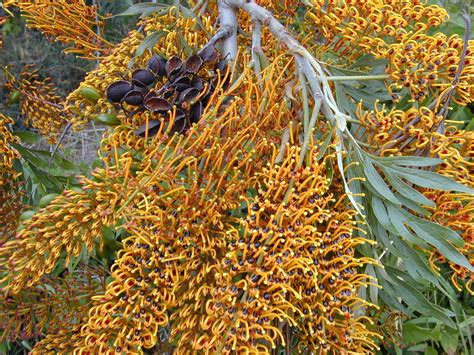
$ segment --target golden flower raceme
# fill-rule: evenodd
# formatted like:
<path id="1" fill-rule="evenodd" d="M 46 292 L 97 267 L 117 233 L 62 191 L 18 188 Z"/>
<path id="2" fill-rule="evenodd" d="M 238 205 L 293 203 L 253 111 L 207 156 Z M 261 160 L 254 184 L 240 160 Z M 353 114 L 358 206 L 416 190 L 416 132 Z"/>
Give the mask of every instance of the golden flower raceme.
<path id="1" fill-rule="evenodd" d="M 71 46 L 65 50 L 65 53 L 74 53 L 82 57 L 90 59 L 94 59 L 111 49 L 113 45 L 104 39 L 100 34 L 103 33 L 104 23 L 102 17 L 98 14 L 96 6 L 88 6 L 84 0 L 77 0 L 69 1 L 61 0 L 57 1 L 45 0 L 9 0 L 4 3 L 4 6 L 15 6 L 19 8 L 29 27 L 40 31 L 50 38 L 55 38 L 55 40 Z"/>
<path id="2" fill-rule="evenodd" d="M 427 5 L 425 0 L 391 0 L 387 1 L 377 0 L 370 1 L 352 0 L 348 1 L 326 0 L 313 0 L 307 16 L 313 21 L 316 31 L 324 42 L 324 46 L 316 50 L 323 51 L 329 47 L 333 48 L 340 56 L 354 61 L 363 54 L 378 54 L 381 48 L 393 44 L 399 43 L 408 33 L 420 31 L 425 32 L 432 27 L 437 26 L 448 19 L 447 11 L 437 5 Z"/>
<path id="3" fill-rule="evenodd" d="M 24 117 L 24 123 L 38 130 L 47 139 L 49 143 L 55 143 L 67 121 L 67 116 L 64 110 L 63 105 L 62 98 L 57 94 L 57 90 L 50 78 L 41 79 L 37 70 L 29 65 L 24 67 L 18 80 L 9 73 L 8 68 L 4 68 L 8 80 L 6 87 L 12 92 L 18 92 L 21 112 Z"/>
<path id="4" fill-rule="evenodd" d="M 354 211 L 344 209 L 341 204 L 340 188 L 330 184 L 324 162 L 317 162 L 318 149 L 315 145 L 309 152 L 309 168 L 298 167 L 297 162 L 300 151 L 295 147 L 289 147 L 285 160 L 278 166 L 270 159 L 268 166 L 256 175 L 257 197 L 248 200 L 248 217 L 241 221 L 241 230 L 235 234 L 231 247 L 220 267 L 217 284 L 212 290 L 212 297 L 206 305 L 208 315 L 203 323 L 209 332 L 194 341 L 198 349 L 241 353 L 261 351 L 265 353 L 275 348 L 277 343 L 285 346 L 289 334 L 294 333 L 300 335 L 299 351 L 323 352 L 344 351 L 365 352 L 376 347 L 373 334 L 365 326 L 370 320 L 362 316 L 355 316 L 354 311 L 368 304 L 357 296 L 358 288 L 367 286 L 368 276 L 359 273 L 356 269 L 374 260 L 354 257 L 355 246 L 368 242 L 351 234 L 358 228 L 353 219 Z"/>
<path id="5" fill-rule="evenodd" d="M 13 169 L 13 164 L 14 160 L 19 158 L 19 153 L 10 145 L 13 143 L 19 144 L 19 137 L 13 136 L 10 130 L 10 126 L 15 122 L 10 118 L 0 113 L 0 158 L 0 187 L 7 185 L 10 181 L 14 180 L 21 174 Z"/>

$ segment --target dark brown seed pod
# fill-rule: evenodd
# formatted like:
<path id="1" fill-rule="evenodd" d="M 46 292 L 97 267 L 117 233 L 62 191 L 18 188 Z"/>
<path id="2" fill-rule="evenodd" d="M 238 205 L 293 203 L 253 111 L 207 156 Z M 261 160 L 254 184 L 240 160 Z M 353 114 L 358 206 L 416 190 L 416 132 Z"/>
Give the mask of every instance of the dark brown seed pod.
<path id="1" fill-rule="evenodd" d="M 150 60 L 148 63 L 147 68 L 148 69 L 157 75 L 161 76 L 165 76 L 166 74 L 166 63 L 167 63 L 166 59 L 159 55 L 154 55 Z"/>
<path id="2" fill-rule="evenodd" d="M 179 57 L 175 56 L 173 56 L 166 62 L 166 66 L 165 67 L 168 78 L 176 74 L 181 70 L 183 65 L 182 61 Z"/>
<path id="3" fill-rule="evenodd" d="M 187 130 L 189 127 L 186 117 L 186 116 L 183 111 L 179 110 L 177 110 L 176 114 L 171 131 L 173 133 L 178 133 L 180 134 Z"/>
<path id="4" fill-rule="evenodd" d="M 154 97 L 153 97 L 149 99 L 144 103 L 145 108 L 152 112 L 167 112 L 167 111 L 172 109 L 172 105 L 166 100 L 162 98 Z"/>
<path id="5" fill-rule="evenodd" d="M 161 92 L 161 96 L 166 99 L 168 99 L 172 97 L 172 96 L 176 94 L 176 91 L 172 88 L 167 88 L 166 90 Z"/>
<path id="6" fill-rule="evenodd" d="M 172 82 L 171 87 L 180 92 L 185 90 L 191 87 L 191 80 L 189 77 L 185 76 L 182 76 L 177 78 Z"/>
<path id="7" fill-rule="evenodd" d="M 212 44 L 208 46 L 204 47 L 198 54 L 204 62 L 213 62 L 217 60 L 219 56 L 219 55 Z"/>
<path id="8" fill-rule="evenodd" d="M 197 101 L 192 107 L 190 114 L 190 122 L 193 123 L 197 123 L 201 117 L 203 112 L 203 105 L 201 101 Z"/>
<path id="9" fill-rule="evenodd" d="M 147 132 L 148 132 L 148 137 L 151 137 L 157 134 L 159 128 L 162 123 L 161 121 L 157 120 L 151 120 L 148 122 L 148 126 L 146 123 L 134 131 L 137 135 L 141 137 L 145 137 Z"/>
<path id="10" fill-rule="evenodd" d="M 152 84 L 155 81 L 156 77 L 150 70 L 144 69 L 136 69 L 132 74 L 132 83 L 139 86 L 148 86 Z"/>
<path id="11" fill-rule="evenodd" d="M 196 74 L 199 70 L 203 64 L 203 61 L 201 57 L 197 55 L 192 55 L 186 60 L 185 67 L 185 71 L 189 73 Z"/>
<path id="12" fill-rule="evenodd" d="M 145 86 L 133 85 L 133 90 L 136 90 L 141 92 L 143 96 L 147 95 L 149 91 L 148 87 Z"/>
<path id="13" fill-rule="evenodd" d="M 204 87 L 204 81 L 203 79 L 199 77 L 195 77 L 191 82 L 191 86 L 199 90 L 200 92 Z"/>
<path id="14" fill-rule="evenodd" d="M 145 102 L 149 99 L 154 97 L 158 97 L 157 93 L 155 92 L 157 91 L 151 90 L 144 96 L 144 102 Z"/>
<path id="15" fill-rule="evenodd" d="M 136 106 L 141 104 L 143 101 L 143 94 L 138 90 L 131 90 L 133 91 L 129 91 L 124 97 L 123 100 L 128 104 Z"/>
<path id="16" fill-rule="evenodd" d="M 127 93 L 133 90 L 133 85 L 128 82 L 123 80 L 119 80 L 112 83 L 107 87 L 106 92 L 107 99 L 113 102 L 120 102 L 124 97 Z"/>
<path id="17" fill-rule="evenodd" d="M 223 75 L 226 73 L 229 67 L 228 62 L 228 60 L 224 59 L 220 61 L 215 65 L 215 72 L 220 71 L 220 74 Z"/>
<path id="18" fill-rule="evenodd" d="M 185 90 L 180 94 L 178 99 L 178 103 L 181 104 L 185 102 L 188 103 L 192 101 L 198 97 L 200 93 L 201 92 L 197 89 L 192 87 Z"/>

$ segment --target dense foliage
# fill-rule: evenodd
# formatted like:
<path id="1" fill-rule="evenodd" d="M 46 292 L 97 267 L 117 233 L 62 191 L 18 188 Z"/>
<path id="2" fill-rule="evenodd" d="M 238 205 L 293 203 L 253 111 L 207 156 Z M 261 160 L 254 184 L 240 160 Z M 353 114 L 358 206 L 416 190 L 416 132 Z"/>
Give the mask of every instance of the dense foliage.
<path id="1" fill-rule="evenodd" d="M 63 45 L 64 52 L 81 58 L 90 70 L 76 89 L 66 95 L 34 65 L 5 65 L 3 89 L 7 93 L 0 114 L 0 351 L 15 353 L 25 349 L 38 353 L 333 353 L 468 353 L 473 350 L 474 239 L 473 160 L 474 49 L 468 8 L 449 17 L 446 8 L 420 0 L 155 1 L 151 3 L 116 2 L 125 11 L 114 17 L 107 1 L 6 1 L 2 3 L 4 35 L 24 20 L 28 27 Z M 84 131 L 91 125 L 104 125 L 96 158 L 90 167 L 64 158 L 61 145 L 70 131 Z M 137 20 L 125 37 L 111 36 L 109 24 Z"/>

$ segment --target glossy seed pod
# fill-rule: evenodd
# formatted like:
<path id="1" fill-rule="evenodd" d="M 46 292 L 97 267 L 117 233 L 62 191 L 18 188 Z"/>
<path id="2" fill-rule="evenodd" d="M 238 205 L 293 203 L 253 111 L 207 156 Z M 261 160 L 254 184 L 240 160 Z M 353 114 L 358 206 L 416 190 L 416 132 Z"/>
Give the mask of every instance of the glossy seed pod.
<path id="1" fill-rule="evenodd" d="M 157 120 L 150 120 L 148 123 L 143 125 L 134 131 L 138 136 L 145 137 L 147 134 L 149 138 L 150 137 L 155 136 L 158 131 L 159 128 L 162 123 L 161 121 Z"/>
<path id="2" fill-rule="evenodd" d="M 148 99 L 144 103 L 145 108 L 152 112 L 166 112 L 172 109 L 172 106 L 170 102 L 162 98 L 154 97 L 152 97 Z"/>
<path id="3" fill-rule="evenodd" d="M 154 55 L 150 60 L 148 63 L 147 68 L 148 69 L 154 73 L 159 76 L 165 76 L 166 74 L 166 65 L 167 61 L 166 59 L 159 55 Z"/>
<path id="4" fill-rule="evenodd" d="M 201 57 L 197 55 L 192 55 L 186 60 L 185 67 L 185 71 L 188 73 L 196 74 L 199 70 L 203 64 L 203 61 Z"/>
<path id="5" fill-rule="evenodd" d="M 142 102 L 143 104 L 143 94 L 138 90 L 133 90 L 129 92 L 128 92 L 123 99 L 127 104 L 134 105 L 136 106 L 141 104 Z"/>
<path id="6" fill-rule="evenodd" d="M 197 101 L 192 107 L 190 114 L 190 122 L 193 123 L 197 123 L 201 117 L 202 115 L 204 106 L 203 105 L 201 101 Z"/>
<path id="7" fill-rule="evenodd" d="M 116 81 L 112 83 L 107 87 L 106 92 L 107 99 L 113 102 L 119 103 L 117 102 L 119 102 L 124 98 L 127 93 L 133 90 L 133 88 L 132 84 L 126 81 L 122 80 L 118 81 Z"/>
<path id="8" fill-rule="evenodd" d="M 186 131 L 189 127 L 188 121 L 185 114 L 182 110 L 177 110 L 176 114 L 171 131 L 172 133 L 176 133 L 180 134 Z"/>
<path id="9" fill-rule="evenodd" d="M 214 46 L 210 45 L 205 47 L 204 47 L 198 54 L 204 62 L 213 62 L 217 60 L 219 56 L 218 52 L 215 50 Z"/>
<path id="10" fill-rule="evenodd" d="M 178 103 L 181 104 L 186 102 L 187 103 L 191 102 L 199 96 L 200 92 L 198 89 L 191 87 L 181 92 L 178 99 Z"/>
<path id="11" fill-rule="evenodd" d="M 156 77 L 150 70 L 144 69 L 136 69 L 132 74 L 132 83 L 139 86 L 148 86 L 152 84 L 155 81 Z"/>
<path id="12" fill-rule="evenodd" d="M 165 67 L 168 78 L 179 73 L 183 66 L 182 60 L 178 57 L 176 56 L 172 56 L 167 62 Z"/>

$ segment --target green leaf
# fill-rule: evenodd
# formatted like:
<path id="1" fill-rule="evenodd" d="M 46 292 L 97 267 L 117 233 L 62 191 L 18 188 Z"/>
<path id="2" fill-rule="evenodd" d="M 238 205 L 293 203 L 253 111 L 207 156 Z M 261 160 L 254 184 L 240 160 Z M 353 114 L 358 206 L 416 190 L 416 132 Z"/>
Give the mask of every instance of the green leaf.
<path id="1" fill-rule="evenodd" d="M 372 209 L 377 220 L 386 230 L 394 234 L 397 234 L 396 230 L 392 224 L 388 215 L 386 207 L 382 200 L 377 197 L 373 196 L 372 199 Z"/>
<path id="2" fill-rule="evenodd" d="M 140 3 L 134 5 L 130 7 L 125 11 L 115 16 L 128 16 L 139 15 L 143 17 L 147 16 L 155 12 L 166 10 L 167 11 L 170 5 L 165 4 L 151 3 Z"/>
<path id="3" fill-rule="evenodd" d="M 320 150 L 316 158 L 317 161 L 319 161 L 325 154 L 330 143 L 332 139 L 332 131 L 328 131 L 324 139 L 323 143 L 320 148 Z"/>
<path id="4" fill-rule="evenodd" d="M 379 278 L 382 284 L 382 278 L 384 283 L 390 283 L 393 285 L 392 289 L 395 293 L 394 296 L 400 297 L 409 306 L 418 312 L 425 315 L 434 317 L 447 324 L 454 327 L 454 323 L 450 317 L 454 316 L 454 313 L 447 309 L 441 307 L 429 301 L 418 289 L 416 280 L 399 270 L 391 267 L 386 267 L 385 269 L 386 273 L 385 278 L 383 274 Z M 383 283 L 382 287 L 386 287 Z"/>
<path id="5" fill-rule="evenodd" d="M 350 115 L 352 113 L 356 111 L 356 106 L 353 101 L 349 100 L 347 96 L 347 94 L 345 90 L 345 86 L 340 84 L 336 82 L 335 85 L 335 98 L 338 105 L 342 110 L 345 113 Z"/>
<path id="6" fill-rule="evenodd" d="M 369 159 L 364 159 L 362 163 L 363 164 L 364 174 L 367 179 L 368 183 L 374 188 L 381 197 L 395 204 L 400 205 L 400 203 L 378 172 L 377 172 L 372 163 Z"/>
<path id="7" fill-rule="evenodd" d="M 403 325 L 403 341 L 407 344 L 418 344 L 431 339 L 432 330 L 428 328 L 424 328 L 415 324 L 408 323 Z"/>
<path id="8" fill-rule="evenodd" d="M 34 144 L 38 142 L 38 141 L 41 137 L 37 133 L 30 131 L 17 131 L 13 132 L 13 135 L 19 137 L 22 142 L 30 144 Z"/>
<path id="9" fill-rule="evenodd" d="M 391 203 L 386 203 L 387 212 L 390 220 L 392 224 L 395 228 L 398 233 L 404 238 L 413 243 L 424 248 L 429 248 L 428 244 L 427 244 L 422 241 L 416 236 L 411 233 L 406 227 L 405 224 L 407 221 L 407 219 L 402 212 L 403 211 L 399 206 L 395 206 Z"/>
<path id="10" fill-rule="evenodd" d="M 435 207 L 435 203 L 427 198 L 422 194 L 418 191 L 414 189 L 404 182 L 394 174 L 389 172 L 386 172 L 385 176 L 394 189 L 400 193 L 404 197 L 411 200 L 419 205 L 423 205 L 431 207 Z"/>
<path id="11" fill-rule="evenodd" d="M 430 216 L 431 214 L 432 213 L 422 207 L 417 203 L 397 193 L 394 194 L 404 207 L 413 211 L 422 216 Z"/>
<path id="12" fill-rule="evenodd" d="M 440 341 L 441 345 L 445 351 L 449 354 L 454 354 L 456 351 L 460 343 L 459 340 L 459 335 L 458 330 L 447 327 L 446 326 L 441 337 Z"/>
<path id="13" fill-rule="evenodd" d="M 144 39 L 141 43 L 137 49 L 136 54 L 136 56 L 140 56 L 143 55 L 146 50 L 152 50 L 159 40 L 166 35 L 166 31 L 159 30 L 153 32 Z"/>
<path id="14" fill-rule="evenodd" d="M 399 167 L 396 169 L 390 169 L 393 173 L 399 176 L 404 178 L 410 182 L 417 185 L 422 187 L 429 188 L 446 191 L 453 191 L 474 194 L 474 190 L 473 190 L 468 187 L 456 182 L 450 178 L 441 175 L 430 171 L 417 169 Z"/>
<path id="15" fill-rule="evenodd" d="M 410 217 L 414 223 L 415 223 L 422 229 L 427 233 L 434 236 L 439 239 L 446 240 L 451 242 L 458 247 L 461 247 L 465 244 L 462 238 L 459 234 L 452 230 L 437 223 L 433 222 L 411 215 Z M 408 213 L 405 214 L 408 215 Z"/>
<path id="16" fill-rule="evenodd" d="M 425 355 L 438 355 L 438 351 L 434 348 L 430 346 L 428 346 L 425 350 Z"/>
<path id="17" fill-rule="evenodd" d="M 386 165 L 388 167 L 393 167 L 393 164 L 398 165 L 404 166 L 425 167 L 434 166 L 442 163 L 442 160 L 435 158 L 424 157 L 410 156 L 405 156 L 383 157 L 379 157 L 371 155 L 370 154 L 370 158 L 380 164 Z"/>
<path id="18" fill-rule="evenodd" d="M 455 247 L 448 241 L 445 238 L 446 235 L 444 230 L 434 228 L 430 228 L 430 231 L 428 231 L 424 228 L 428 225 L 422 222 L 428 222 L 415 217 L 410 215 L 408 222 L 409 226 L 413 229 L 418 236 L 434 246 L 442 255 L 452 262 L 458 265 L 462 266 L 466 268 L 472 272 L 474 272 L 474 268 L 469 262 L 465 256 Z M 436 225 L 434 222 L 433 225 Z M 442 226 L 437 225 L 438 227 Z"/>

